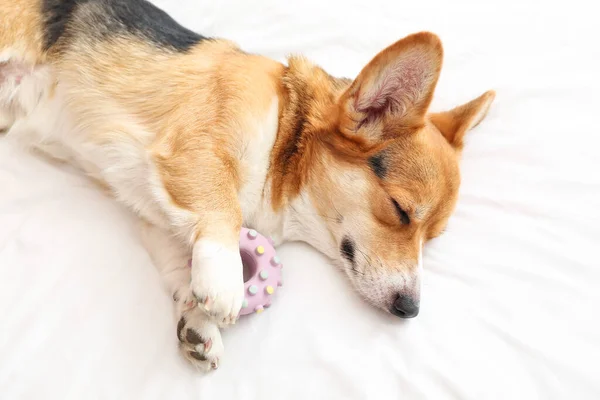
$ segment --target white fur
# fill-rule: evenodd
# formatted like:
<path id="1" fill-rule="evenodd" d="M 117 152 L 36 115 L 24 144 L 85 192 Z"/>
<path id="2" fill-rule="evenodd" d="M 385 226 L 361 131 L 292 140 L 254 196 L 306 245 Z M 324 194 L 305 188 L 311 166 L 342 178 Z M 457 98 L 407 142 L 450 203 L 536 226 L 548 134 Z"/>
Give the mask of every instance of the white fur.
<path id="1" fill-rule="evenodd" d="M 183 212 L 164 199 L 164 189 L 158 181 L 154 166 L 145 147 L 151 141 L 153 134 L 146 131 L 130 117 L 116 107 L 110 118 L 102 117 L 89 117 L 84 121 L 79 120 L 76 111 L 67 106 L 69 89 L 64 79 L 54 86 L 58 75 L 48 65 L 24 70 L 20 62 L 7 60 L 4 65 L 5 71 L 12 71 L 12 75 L 2 81 L 0 87 L 0 107 L 3 120 L 17 119 L 8 131 L 8 136 L 28 147 L 34 147 L 52 157 L 67 161 L 78 166 L 89 175 L 107 183 L 117 199 L 129 206 L 147 220 L 162 227 L 167 227 Z M 189 214 L 179 218 L 187 221 L 187 225 L 194 225 Z M 14 84 L 14 77 L 17 73 L 23 76 L 19 85 Z M 110 105 L 103 104 L 103 110 L 110 109 Z M 127 132 L 121 132 L 127 126 Z"/>
<path id="2" fill-rule="evenodd" d="M 93 121 L 79 121 L 75 110 L 67 107 L 69 89 L 64 79 L 53 89 L 57 77 L 50 67 L 24 68 L 22 62 L 9 60 L 3 64 L 7 73 L 13 71 L 3 82 L 0 92 L 0 103 L 4 120 L 17 119 L 8 132 L 9 136 L 56 157 L 77 165 L 90 175 L 108 183 L 117 199 L 138 212 L 143 218 L 164 229 L 169 229 L 180 236 L 184 245 L 184 256 L 188 256 L 191 249 L 185 247 L 193 238 L 198 216 L 173 204 L 146 149 L 146 145 L 151 142 L 153 135 L 114 105 L 102 104 L 102 110 L 111 109 L 111 118 L 94 114 L 95 110 L 87 110 L 86 115 L 94 115 Z M 300 240 L 310 244 L 334 260 L 339 259 L 339 242 L 342 232 L 330 232 L 306 192 L 301 193 L 284 211 L 277 213 L 272 211 L 270 187 L 266 182 L 272 148 L 278 131 L 278 101 L 275 96 L 268 113 L 244 124 L 251 131 L 242 133 L 239 159 L 243 176 L 243 184 L 238 196 L 245 226 L 252 227 L 264 234 L 272 236 L 276 243 L 289 240 Z M 238 249 L 201 240 L 193 246 L 194 262 L 192 276 L 192 289 L 200 299 L 210 297 L 209 312 L 224 320 L 234 320 L 241 306 L 243 291 L 243 275 Z M 399 291 L 412 285 L 412 278 L 400 273 L 396 276 L 376 276 L 373 281 L 393 290 Z M 337 178 L 337 184 L 352 187 L 353 193 L 362 193 L 364 188 L 357 186 L 362 180 L 356 178 L 352 171 L 347 171 L 344 175 Z M 388 302 L 387 293 L 376 299 L 380 307 Z M 14 79 L 15 72 L 23 76 L 17 86 Z M 97 141 L 98 134 L 109 140 Z M 127 127 L 126 134 L 118 130 Z M 116 131 L 120 133 L 111 137 L 111 133 Z M 343 227 L 360 230 L 360 227 Z"/>
<path id="3" fill-rule="evenodd" d="M 415 279 L 415 283 L 414 287 L 416 300 L 420 300 L 421 289 L 423 276 L 423 240 L 420 241 L 418 260 Z"/>
<path id="4" fill-rule="evenodd" d="M 14 122 L 14 118 L 11 112 L 3 108 L 0 108 L 0 132 L 8 130 L 8 128 L 10 128 Z"/>
<path id="5" fill-rule="evenodd" d="M 187 247 L 182 244 L 181 241 L 154 225 L 141 221 L 141 235 L 143 243 L 162 277 L 167 290 L 177 298 L 186 298 L 187 301 L 193 300 L 193 296 L 187 296 L 191 289 L 190 285 L 191 279 L 191 270 L 188 266 L 188 261 L 191 256 Z"/>
<path id="6" fill-rule="evenodd" d="M 43 66 L 32 67 L 27 65 L 10 50 L 5 50 L 0 53 L 0 114 L 1 118 L 0 129 L 8 129 L 13 123 L 18 118 L 24 117 L 27 113 L 35 109 L 39 103 L 41 98 L 45 97 L 51 86 L 52 78 L 48 68 Z"/>
<path id="7" fill-rule="evenodd" d="M 278 130 L 279 104 L 278 98 L 274 97 L 269 111 L 264 119 L 255 121 L 255 128 L 252 135 L 244 136 L 243 150 L 240 155 L 240 164 L 244 179 L 243 185 L 238 195 L 245 226 L 253 228 L 264 234 L 270 234 L 276 243 L 283 239 L 283 213 L 273 213 L 270 201 L 271 197 L 270 187 L 266 182 L 270 160 L 270 151 L 274 145 Z"/>
<path id="8" fill-rule="evenodd" d="M 113 104 L 102 104 L 101 110 L 114 109 L 110 118 L 98 115 L 95 110 L 85 109 L 86 120 L 79 120 L 82 105 L 74 101 L 75 107 L 69 107 L 69 93 L 77 92 L 78 88 L 69 88 L 66 78 L 55 86 L 58 76 L 50 67 L 45 66 L 27 69 L 18 59 L 5 57 L 2 84 L 0 88 L 0 105 L 2 120 L 9 124 L 14 117 L 18 119 L 7 132 L 9 136 L 20 142 L 78 166 L 88 174 L 107 183 L 116 198 L 130 207 L 151 223 L 174 232 L 191 242 L 198 219 L 193 213 L 179 208 L 173 204 L 160 179 L 146 148 L 154 136 Z M 281 224 L 281 217 L 270 211 L 269 196 L 263 196 L 271 149 L 277 135 L 279 102 L 274 98 L 268 114 L 247 123 L 251 131 L 241 135 L 243 141 L 239 156 L 245 179 L 239 198 L 246 224 L 253 225 L 267 234 L 276 231 Z M 235 318 L 240 308 L 243 295 L 243 280 L 240 256 L 237 248 L 226 249 L 218 244 L 200 240 L 194 247 L 193 288 L 198 297 L 210 297 L 213 302 L 210 312 L 227 319 Z"/>
<path id="9" fill-rule="evenodd" d="M 495 93 L 487 96 L 485 102 L 480 108 L 476 115 L 472 118 L 467 128 L 466 129 L 467 131 L 473 128 L 479 124 L 487 114 L 495 97 Z"/>
<path id="10" fill-rule="evenodd" d="M 183 355 L 195 366 L 200 370 L 207 371 L 211 369 L 217 369 L 224 352 L 224 347 L 218 325 L 203 312 L 198 308 L 193 308 L 182 314 L 186 324 L 182 330 L 183 341 L 180 344 L 180 349 Z M 184 336 L 190 328 L 206 342 L 196 344 L 188 342 Z M 198 353 L 207 359 L 203 361 L 191 356 L 190 351 Z"/>
<path id="11" fill-rule="evenodd" d="M 195 296 L 202 302 L 205 309 L 210 315 L 214 315 L 218 318 L 223 318 L 225 323 L 233 322 L 237 319 L 244 297 L 243 269 L 238 245 L 227 247 L 220 243 L 205 239 L 200 239 L 194 244 L 192 262 L 192 289 Z"/>
<path id="12" fill-rule="evenodd" d="M 180 349 L 185 357 L 192 362 L 192 364 L 205 371 L 217 368 L 224 351 L 224 348 L 218 324 L 196 307 L 195 297 L 190 286 L 191 270 L 186 264 L 190 256 L 187 247 L 183 245 L 180 240 L 170 235 L 165 231 L 153 225 L 142 223 L 142 239 L 169 292 L 171 293 L 176 304 L 176 319 L 184 324 L 179 338 L 181 342 Z M 191 330 L 204 339 L 205 343 L 189 343 L 186 338 L 187 331 Z M 194 351 L 206 357 L 205 362 L 190 356 L 190 351 Z"/>
<path id="13" fill-rule="evenodd" d="M 238 248 L 201 238 L 190 248 L 198 216 L 173 204 L 147 151 L 147 146 L 155 136 L 115 105 L 103 104 L 97 109 L 110 110 L 110 119 L 93 109 L 77 110 L 78 103 L 68 96 L 82 88 L 68 88 L 68 80 L 62 79 L 48 65 L 29 68 L 10 51 L 1 51 L 0 56 L 2 75 L 0 82 L 0 129 L 8 127 L 8 136 L 19 142 L 76 165 L 91 176 L 107 183 L 117 199 L 137 212 L 154 226 L 147 246 L 177 302 L 177 316 L 185 319 L 185 329 L 191 329 L 212 341 L 210 349 L 183 340 L 182 349 L 188 358 L 190 351 L 202 353 L 208 361 L 190 360 L 201 367 L 214 367 L 223 351 L 217 324 L 234 322 L 242 305 L 244 293 L 242 264 Z M 339 239 L 329 230 L 306 192 L 301 193 L 284 211 L 275 214 L 271 207 L 271 189 L 266 182 L 271 150 L 277 136 L 279 104 L 275 96 L 268 113 L 244 124 L 251 132 L 242 132 L 239 159 L 242 166 L 243 183 L 238 196 L 245 226 L 252 227 L 273 238 L 276 244 L 289 240 L 305 241 L 333 259 L 339 259 Z M 402 288 L 407 286 L 407 278 L 401 274 L 390 276 L 379 274 L 371 280 L 386 288 Z M 387 292 L 370 299 L 379 307 L 389 301 Z M 356 190 L 357 181 L 349 175 L 340 180 L 340 184 L 351 185 Z M 194 256 L 191 271 L 184 264 L 192 251 Z M 194 307 L 198 298 L 202 301 L 201 308 Z M 178 235 L 177 240 L 170 236 L 168 230 Z M 82 114 L 86 115 L 86 121 L 79 119 Z M 360 291 L 361 282 L 354 282 Z M 214 316 L 218 323 L 204 313 Z"/>
<path id="14" fill-rule="evenodd" d="M 339 259 L 339 245 L 332 234 L 328 229 L 322 218 L 313 203 L 309 195 L 306 191 L 302 191 L 299 196 L 292 200 L 284 222 L 285 240 L 306 242 L 333 260 Z"/>
<path id="15" fill-rule="evenodd" d="M 148 188 L 151 194 L 150 198 L 157 202 L 161 210 L 164 210 L 166 219 L 169 221 L 173 231 L 179 234 L 186 243 L 192 243 L 197 218 L 192 212 L 178 207 L 174 205 L 169 194 L 163 184 L 155 164 L 149 163 L 148 173 L 147 177 L 148 181 Z"/>

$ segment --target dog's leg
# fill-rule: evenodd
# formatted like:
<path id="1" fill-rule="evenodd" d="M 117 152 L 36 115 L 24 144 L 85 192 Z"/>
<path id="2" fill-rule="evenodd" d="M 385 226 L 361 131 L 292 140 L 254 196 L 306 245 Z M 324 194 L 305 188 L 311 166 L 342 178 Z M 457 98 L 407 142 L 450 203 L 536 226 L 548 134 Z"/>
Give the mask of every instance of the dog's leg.
<path id="1" fill-rule="evenodd" d="M 239 229 L 232 229 L 231 235 L 225 233 L 232 228 L 217 220 L 211 223 L 211 229 L 223 229 L 216 241 L 213 235 L 208 234 L 201 237 L 196 241 L 193 247 L 192 268 L 192 290 L 201 308 L 209 315 L 214 318 L 221 324 L 232 324 L 237 320 L 244 296 L 243 268 L 239 248 Z"/>
<path id="2" fill-rule="evenodd" d="M 190 285 L 191 281 L 191 269 L 188 264 L 191 254 L 179 241 L 160 228 L 144 222 L 142 226 L 142 238 L 147 249 L 175 302 L 177 321 L 177 336 L 180 342 L 180 349 L 185 358 L 198 368 L 204 370 L 216 369 L 224 349 L 218 325 L 198 307 Z"/>
<path id="3" fill-rule="evenodd" d="M 244 298 L 243 268 L 239 248 L 239 238 L 242 222 L 242 214 L 236 187 L 237 174 L 210 150 L 202 152 L 193 151 L 174 153 L 157 160 L 157 169 L 162 172 L 161 186 L 168 189 L 163 192 L 154 191 L 156 198 L 171 222 L 171 229 L 183 240 L 188 242 L 192 251 L 192 265 L 191 286 L 200 308 L 222 325 L 236 323 Z M 204 158 L 198 159 L 199 154 Z"/>

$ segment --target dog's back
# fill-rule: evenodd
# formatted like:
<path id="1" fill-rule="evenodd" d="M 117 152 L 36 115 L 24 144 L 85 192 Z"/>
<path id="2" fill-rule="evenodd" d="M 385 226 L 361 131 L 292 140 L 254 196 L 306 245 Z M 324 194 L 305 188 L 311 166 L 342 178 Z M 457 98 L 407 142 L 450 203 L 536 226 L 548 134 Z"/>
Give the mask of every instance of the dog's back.
<path id="1" fill-rule="evenodd" d="M 246 177 L 230 170 L 232 179 L 243 179 L 251 182 L 252 208 L 260 200 L 256 188 L 264 184 L 270 148 L 275 140 L 278 111 L 279 78 L 284 66 L 266 58 L 241 52 L 232 42 L 208 38 L 184 28 L 161 10 L 144 0 L 18 0 L 0 13 L 5 23 L 0 34 L 0 80 L 0 112 L 6 128 L 16 120 L 27 128 L 11 130 L 14 135 L 30 135 L 19 139 L 36 145 L 54 157 L 68 160 L 114 189 L 115 196 L 133 207 L 152 222 L 167 226 L 170 217 L 153 205 L 159 196 L 187 207 L 203 203 L 205 199 L 191 199 L 181 192 L 203 192 L 188 185 L 204 185 L 213 179 L 210 166 L 214 148 L 222 148 L 222 159 L 247 149 L 241 160 L 230 160 Z M 151 185 L 142 184 L 151 175 L 157 182 L 175 176 L 187 183 L 185 189 L 173 182 L 168 196 L 149 193 Z M 204 165 L 199 169 L 189 168 L 197 162 L 189 157 L 202 159 Z M 193 148 L 194 152 L 185 152 L 183 148 Z"/>
<path id="2" fill-rule="evenodd" d="M 23 55 L 28 55 L 27 60 L 31 62 L 42 61 L 46 53 L 55 50 L 57 45 L 67 46 L 74 39 L 97 40 L 105 40 L 118 37 L 137 36 L 140 40 L 155 43 L 158 47 L 171 49 L 175 51 L 186 51 L 206 38 L 199 34 L 185 28 L 172 19 L 169 15 L 145 0 L 14 0 L 2 6 L 0 17 L 2 29 L 0 33 L 0 49 L 13 48 Z"/>

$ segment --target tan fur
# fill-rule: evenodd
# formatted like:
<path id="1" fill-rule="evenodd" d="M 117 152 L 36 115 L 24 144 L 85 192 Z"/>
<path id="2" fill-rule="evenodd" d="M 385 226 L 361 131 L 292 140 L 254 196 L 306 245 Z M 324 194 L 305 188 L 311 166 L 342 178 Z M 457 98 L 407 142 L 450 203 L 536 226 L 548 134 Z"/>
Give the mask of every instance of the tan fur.
<path id="1" fill-rule="evenodd" d="M 149 211 L 145 211 L 132 200 L 122 199 L 147 219 L 189 240 L 191 246 L 206 239 L 233 248 L 237 246 L 238 232 L 249 216 L 242 215 L 243 189 L 256 178 L 249 173 L 248 144 L 260 141 L 260 125 L 273 105 L 278 103 L 277 134 L 273 147 L 261 149 L 262 154 L 270 154 L 262 196 L 275 220 L 297 211 L 292 206 L 306 196 L 319 218 L 321 237 L 301 238 L 341 262 L 362 295 L 380 308 L 390 307 L 397 295 L 419 296 L 416 277 L 421 244 L 442 232 L 455 206 L 460 182 L 458 163 L 464 134 L 482 119 L 494 96 L 492 92 L 446 113 L 427 114 L 442 65 L 443 48 L 437 35 L 422 32 L 402 39 L 375 56 L 354 81 L 330 76 L 321 68 L 300 57 L 291 57 L 287 66 L 258 55 L 247 54 L 227 40 L 202 41 L 186 52 L 171 51 L 133 36 L 121 36 L 104 41 L 93 41 L 83 34 L 88 27 L 74 23 L 69 28 L 74 38 L 59 42 L 46 53 L 42 49 L 42 31 L 38 0 L 18 0 L 0 9 L 0 51 L 9 48 L 19 53 L 18 62 L 49 65 L 55 74 L 49 97 L 61 89 L 74 124 L 86 144 L 100 149 L 129 146 L 144 149 L 142 160 L 156 170 L 159 182 L 149 184 L 148 192 L 165 191 L 169 205 L 156 205 L 160 199 L 147 199 Z M 107 181 L 106 168 L 99 166 L 97 161 L 84 156 L 74 161 L 94 178 Z M 339 246 L 347 236 L 356 244 L 356 259 L 349 264 L 340 254 Z M 382 286 L 396 282 L 375 298 L 369 297 L 374 285 Z M 385 171 L 373 171 L 374 156 L 385 164 Z M 396 201 L 411 222 L 403 222 L 392 201 Z M 120 183 L 105 182 L 118 195 Z M 85 4 L 82 12 L 93 11 L 94 4 Z M 328 242 L 334 249 L 322 247 Z"/>
<path id="2" fill-rule="evenodd" d="M 242 53 L 234 44 L 223 40 L 201 44 L 184 57 L 178 54 L 157 54 L 156 49 L 142 43 L 123 40 L 119 42 L 91 48 L 82 43 L 65 55 L 57 55 L 55 63 L 66 80 L 99 90 L 77 90 L 76 101 L 72 104 L 75 114 L 96 120 L 97 141 L 106 141 L 105 133 L 128 135 L 142 128 L 144 135 L 135 138 L 144 142 L 156 164 L 164 185 L 174 205 L 200 216 L 210 214 L 206 208 L 218 203 L 227 211 L 218 220 L 198 221 L 195 236 L 207 236 L 220 240 L 241 228 L 242 218 L 235 200 L 244 178 L 244 169 L 237 163 L 241 142 L 252 140 L 253 131 L 244 127 L 248 119 L 266 113 L 273 98 L 278 95 L 279 87 L 278 80 L 283 70 L 282 65 L 263 57 Z M 127 118 L 102 118 L 116 113 L 127 113 Z M 158 57 L 160 62 L 148 63 L 145 59 Z M 120 125 L 123 120 L 137 128 Z M 218 230 L 210 232 L 208 226 L 216 226 Z M 106 54 L 104 58 L 97 58 L 98 52 Z M 121 110 L 114 110 L 115 103 L 121 106 Z M 230 232 L 224 230 L 233 221 Z"/>
<path id="3" fill-rule="evenodd" d="M 10 47 L 20 54 L 25 62 L 35 65 L 45 61 L 45 55 L 42 49 L 42 18 L 39 11 L 40 5 L 40 0 L 20 0 L 18 1 L 7 1 L 1 6 L 0 17 L 0 50 Z"/>
<path id="4" fill-rule="evenodd" d="M 376 57 L 361 73 L 353 84 L 347 80 L 336 80 L 317 67 L 302 59 L 291 59 L 285 82 L 292 94 L 287 96 L 287 110 L 296 108 L 299 97 L 308 102 L 307 122 L 308 128 L 304 134 L 302 158 L 297 156 L 291 160 L 288 170 L 296 172 L 284 178 L 279 170 L 272 171 L 273 181 L 280 190 L 274 192 L 273 205 L 281 205 L 284 198 L 293 198 L 306 186 L 314 201 L 320 215 L 324 217 L 331 231 L 336 231 L 336 217 L 340 214 L 352 214 L 359 210 L 370 210 L 370 214 L 362 221 L 361 226 L 366 232 L 363 245 L 367 254 L 382 260 L 378 268 L 406 268 L 406 264 L 397 264 L 393 260 L 416 259 L 422 242 L 437 236 L 442 232 L 456 203 L 460 179 L 458 167 L 459 150 L 462 146 L 462 135 L 474 126 L 472 119 L 483 106 L 488 107 L 493 99 L 492 91 L 471 102 L 446 113 L 440 113 L 425 117 L 441 67 L 441 45 L 436 37 L 428 33 L 405 39 L 391 46 Z M 354 122 L 361 119 L 354 107 L 353 94 L 365 86 L 364 80 L 372 79 L 373 69 L 379 68 L 383 58 L 392 59 L 400 52 L 428 45 L 427 53 L 435 65 L 428 87 L 416 105 L 407 105 L 407 112 L 399 118 L 387 118 L 374 125 L 358 128 Z M 386 151 L 390 160 L 389 177 L 381 182 L 369 169 L 366 160 L 378 151 Z M 395 198 L 413 218 L 410 226 L 401 226 L 389 198 Z M 340 183 L 351 170 L 354 188 L 363 187 L 364 191 L 347 191 Z M 290 134 L 291 129 L 284 113 L 280 128 L 280 138 Z M 281 149 L 276 146 L 273 152 L 273 161 L 281 160 Z"/>
<path id="5" fill-rule="evenodd" d="M 449 111 L 431 114 L 430 119 L 435 126 L 454 147 L 462 151 L 463 144 L 463 138 L 467 131 L 478 125 L 485 116 L 495 97 L 495 91 L 488 91 L 479 97 L 463 105 L 457 107 Z"/>
<path id="6" fill-rule="evenodd" d="M 307 60 L 301 57 L 291 57 L 288 65 L 283 74 L 280 96 L 280 102 L 283 106 L 279 125 L 279 132 L 277 141 L 271 153 L 271 162 L 272 166 L 269 175 L 273 185 L 272 198 L 272 205 L 276 210 L 280 209 L 301 192 L 310 176 L 312 167 L 320 161 L 315 160 L 319 148 L 333 127 L 333 118 L 337 113 L 337 99 L 350 82 L 344 79 L 336 79 L 332 77 L 319 67 L 315 66 Z M 300 139 L 294 138 L 299 120 L 305 129 Z M 288 148 L 296 139 L 299 147 L 296 152 Z"/>

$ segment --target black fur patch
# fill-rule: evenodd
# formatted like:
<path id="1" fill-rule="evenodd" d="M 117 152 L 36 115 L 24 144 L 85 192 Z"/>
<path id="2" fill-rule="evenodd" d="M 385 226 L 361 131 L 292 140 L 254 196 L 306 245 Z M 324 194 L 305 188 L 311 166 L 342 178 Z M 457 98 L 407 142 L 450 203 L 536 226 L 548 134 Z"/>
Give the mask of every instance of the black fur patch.
<path id="1" fill-rule="evenodd" d="M 343 257 L 349 261 L 354 267 L 355 259 L 355 245 L 353 241 L 353 240 L 348 237 L 344 237 L 341 244 L 340 249 L 340 251 Z"/>
<path id="2" fill-rule="evenodd" d="M 166 13 L 146 0 L 43 0 L 43 12 L 46 24 L 45 46 L 47 50 L 54 45 L 66 32 L 70 22 L 75 18 L 79 18 L 85 27 L 89 26 L 89 30 L 77 33 L 84 35 L 107 37 L 128 34 L 153 43 L 157 46 L 184 52 L 206 38 L 180 25 Z M 89 5 L 93 11 L 78 14 L 78 8 Z"/>
<path id="3" fill-rule="evenodd" d="M 64 33 L 67 25 L 73 14 L 77 5 L 85 1 L 86 0 L 43 0 L 42 5 L 42 14 L 45 20 L 45 30 L 44 47 L 46 51 L 55 44 Z"/>
<path id="4" fill-rule="evenodd" d="M 376 175 L 378 177 L 383 180 L 387 174 L 387 168 L 384 155 L 380 153 L 369 158 L 368 161 L 370 167 Z"/>
<path id="5" fill-rule="evenodd" d="M 182 330 L 184 327 L 186 323 L 186 321 L 184 317 L 182 316 L 178 322 L 177 327 L 177 336 L 181 342 L 183 339 L 181 335 Z"/>
<path id="6" fill-rule="evenodd" d="M 410 218 L 406 212 L 401 207 L 396 200 L 392 199 L 392 202 L 395 208 L 397 214 L 402 224 L 407 225 L 410 223 Z"/>
<path id="7" fill-rule="evenodd" d="M 189 351 L 189 355 L 193 358 L 200 361 L 207 361 L 207 357 L 206 356 L 199 353 L 195 351 L 191 351 L 190 353 Z"/>
<path id="8" fill-rule="evenodd" d="M 160 46 L 169 46 L 178 51 L 186 51 L 196 44 L 206 38 L 183 27 L 174 20 L 166 13 L 147 1 L 143 0 L 102 0 L 102 1 L 111 3 L 113 14 L 126 28 L 130 33 L 138 35 L 151 41 Z"/>
<path id="9" fill-rule="evenodd" d="M 196 345 L 200 343 L 204 343 L 203 339 L 193 330 L 191 329 L 187 329 L 186 336 L 186 341 L 191 344 Z"/>

